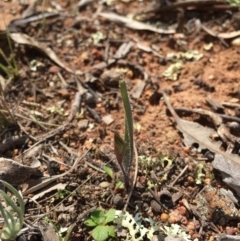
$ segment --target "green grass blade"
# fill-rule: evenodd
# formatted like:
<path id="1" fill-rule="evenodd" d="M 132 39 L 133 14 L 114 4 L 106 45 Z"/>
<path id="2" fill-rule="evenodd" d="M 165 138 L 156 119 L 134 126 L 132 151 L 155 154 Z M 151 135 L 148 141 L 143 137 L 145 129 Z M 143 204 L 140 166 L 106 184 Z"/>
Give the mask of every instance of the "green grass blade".
<path id="1" fill-rule="evenodd" d="M 12 44 L 10 37 L 9 31 L 7 27 L 6 29 L 6 33 L 8 44 L 9 47 L 13 58 L 13 66 L 12 64 L 9 66 L 12 66 L 14 71 L 15 76 L 17 76 L 19 72 L 18 69 L 18 68 L 15 57 Z"/>
<path id="2" fill-rule="evenodd" d="M 8 77 L 11 77 L 12 75 L 10 70 L 6 67 L 0 63 L 0 69 L 4 72 L 5 72 L 6 75 L 8 75 Z"/>
<path id="3" fill-rule="evenodd" d="M 7 187 L 15 196 L 18 200 L 20 206 L 20 210 L 17 206 L 18 210 L 19 211 L 16 211 L 18 214 L 20 226 L 24 225 L 23 224 L 23 221 L 24 217 L 25 207 L 24 202 L 22 197 L 14 187 L 8 183 L 2 180 L 0 180 L 1 183 L 3 183 L 3 185 Z M 13 208 L 15 207 L 13 206 L 12 206 Z M 15 203 L 14 205 L 16 206 Z"/>
<path id="4" fill-rule="evenodd" d="M 2 203 L 0 201 L 0 212 L 3 217 L 4 221 L 4 225 L 9 227 L 11 224 L 11 218 L 10 220 L 6 212 L 6 211 L 3 207 Z"/>

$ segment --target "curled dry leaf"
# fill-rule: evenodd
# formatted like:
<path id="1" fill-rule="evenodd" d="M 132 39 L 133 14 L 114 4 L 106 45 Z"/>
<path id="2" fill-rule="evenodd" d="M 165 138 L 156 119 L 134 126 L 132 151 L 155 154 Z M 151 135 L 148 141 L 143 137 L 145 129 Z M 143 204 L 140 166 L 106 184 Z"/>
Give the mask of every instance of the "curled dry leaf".
<path id="1" fill-rule="evenodd" d="M 78 75 L 80 75 L 83 73 L 80 71 L 74 71 L 68 67 L 60 60 L 59 59 L 52 49 L 51 49 L 48 47 L 46 47 L 39 43 L 38 41 L 31 37 L 25 34 L 19 33 L 9 33 L 10 36 L 13 41 L 19 44 L 27 45 L 33 47 L 37 49 L 43 53 L 47 56 L 56 64 L 67 71 L 67 72 Z"/>

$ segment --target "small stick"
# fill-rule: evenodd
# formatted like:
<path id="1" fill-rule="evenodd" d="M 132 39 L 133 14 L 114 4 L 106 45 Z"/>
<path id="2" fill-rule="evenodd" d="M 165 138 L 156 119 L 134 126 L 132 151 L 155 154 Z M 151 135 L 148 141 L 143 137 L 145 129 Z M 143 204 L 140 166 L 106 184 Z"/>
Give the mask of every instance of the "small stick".
<path id="1" fill-rule="evenodd" d="M 99 123 L 103 122 L 102 121 L 101 118 L 97 112 L 93 109 L 91 108 L 87 105 L 86 104 L 86 108 L 93 118 Z"/>
<path id="2" fill-rule="evenodd" d="M 170 186 L 174 186 L 175 184 L 181 176 L 185 173 L 188 168 L 188 166 L 187 164 L 181 172 L 176 178 L 170 185 Z"/>
<path id="3" fill-rule="evenodd" d="M 79 92 L 78 91 L 75 95 L 75 99 L 73 105 L 72 103 L 71 112 L 68 118 L 68 121 L 71 122 L 76 114 L 77 114 L 78 111 L 80 111 L 81 101 L 81 93 Z"/>

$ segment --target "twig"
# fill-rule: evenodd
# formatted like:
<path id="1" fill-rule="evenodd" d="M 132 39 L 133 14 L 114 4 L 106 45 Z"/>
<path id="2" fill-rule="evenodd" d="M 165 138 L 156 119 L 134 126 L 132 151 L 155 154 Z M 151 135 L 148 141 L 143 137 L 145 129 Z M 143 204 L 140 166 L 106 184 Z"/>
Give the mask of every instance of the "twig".
<path id="1" fill-rule="evenodd" d="M 33 120 L 20 114 L 14 113 L 14 116 L 24 119 L 29 121 L 33 121 Z M 59 125 L 50 123 L 48 123 L 41 121 L 37 121 L 38 125 L 39 123 L 42 124 L 55 127 L 59 127 Z M 0 112 L 6 113 L 10 113 L 9 112 L 3 109 L 0 109 Z"/>
<path id="2" fill-rule="evenodd" d="M 68 121 L 71 122 L 77 113 L 78 112 L 80 111 L 81 99 L 81 93 L 79 92 L 78 91 L 75 95 L 75 99 L 73 105 L 72 103 L 71 112 L 68 118 Z"/>
<path id="3" fill-rule="evenodd" d="M 23 100 L 22 103 L 26 105 L 30 105 L 30 106 L 42 108 L 43 106 L 41 104 L 33 102 L 28 102 L 30 101 Z"/>
<path id="4" fill-rule="evenodd" d="M 235 109 L 235 107 L 240 108 L 240 104 L 238 103 L 222 102 L 221 104 L 224 106 L 230 107 L 234 107 Z"/>
<path id="5" fill-rule="evenodd" d="M 64 87 L 68 86 L 67 85 L 67 84 L 62 75 L 59 71 L 57 74 L 57 75 L 61 81 Z"/>
<path id="6" fill-rule="evenodd" d="M 159 198 L 154 191 L 149 188 L 150 189 L 148 189 L 151 194 L 154 198 L 157 203 L 165 210 L 169 210 L 160 202 Z"/>
<path id="7" fill-rule="evenodd" d="M 175 184 L 181 176 L 185 173 L 188 168 L 188 166 L 187 164 L 181 172 L 176 178 L 170 185 L 170 186 L 174 186 Z"/>
<path id="8" fill-rule="evenodd" d="M 103 122 L 102 121 L 101 118 L 97 112 L 88 106 L 86 104 L 86 108 L 92 117 L 99 123 Z"/>
<path id="9" fill-rule="evenodd" d="M 93 207 L 92 207 L 84 212 L 78 216 L 77 221 L 78 222 L 90 213 L 94 211 L 97 207 L 95 206 Z"/>
<path id="10" fill-rule="evenodd" d="M 42 153 L 42 156 L 46 158 L 48 161 L 48 162 L 52 161 L 64 166 L 70 167 L 71 166 L 63 162 L 61 162 L 57 160 L 52 157 L 49 156 L 44 153 Z"/>

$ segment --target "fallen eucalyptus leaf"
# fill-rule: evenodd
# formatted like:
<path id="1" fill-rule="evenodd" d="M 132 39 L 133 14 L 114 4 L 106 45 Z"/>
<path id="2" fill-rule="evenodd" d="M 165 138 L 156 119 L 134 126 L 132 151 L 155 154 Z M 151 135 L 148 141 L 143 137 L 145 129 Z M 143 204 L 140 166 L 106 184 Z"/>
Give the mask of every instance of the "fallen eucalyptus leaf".
<path id="1" fill-rule="evenodd" d="M 72 73 L 77 75 L 81 75 L 83 73 L 80 71 L 74 71 L 68 67 L 60 60 L 59 59 L 52 49 L 51 49 L 48 47 L 44 46 L 36 40 L 33 38 L 25 34 L 19 33 L 9 33 L 10 36 L 13 41 L 19 44 L 27 45 L 33 47 L 37 49 L 41 52 L 45 54 L 47 56 L 56 64 L 67 71 L 67 72 Z"/>
<path id="2" fill-rule="evenodd" d="M 218 170 L 221 174 L 223 182 L 225 183 L 235 191 L 238 197 L 240 197 L 240 174 L 239 172 L 240 168 L 240 164 L 237 163 L 229 159 L 224 157 L 223 155 L 219 154 L 216 153 L 214 159 L 212 163 L 213 167 Z M 238 156 L 233 154 L 230 154 L 228 155 L 235 156 L 235 158 L 239 158 Z"/>
<path id="3" fill-rule="evenodd" d="M 221 151 L 219 148 L 221 143 L 214 142 L 210 139 L 210 135 L 214 133 L 214 130 L 200 125 L 200 124 L 184 120 L 179 117 L 174 110 L 171 105 L 166 94 L 163 94 L 164 99 L 167 106 L 174 118 L 177 124 L 178 129 L 181 131 L 184 137 L 184 141 L 187 146 L 191 146 L 194 143 L 198 143 L 200 149 L 208 149 L 214 153 L 215 153 L 215 157 L 213 163 L 212 163 L 214 168 L 221 172 L 224 182 L 236 191 L 237 194 L 240 198 L 240 172 L 239 174 L 240 166 L 240 159 L 238 155 L 233 154 Z"/>

